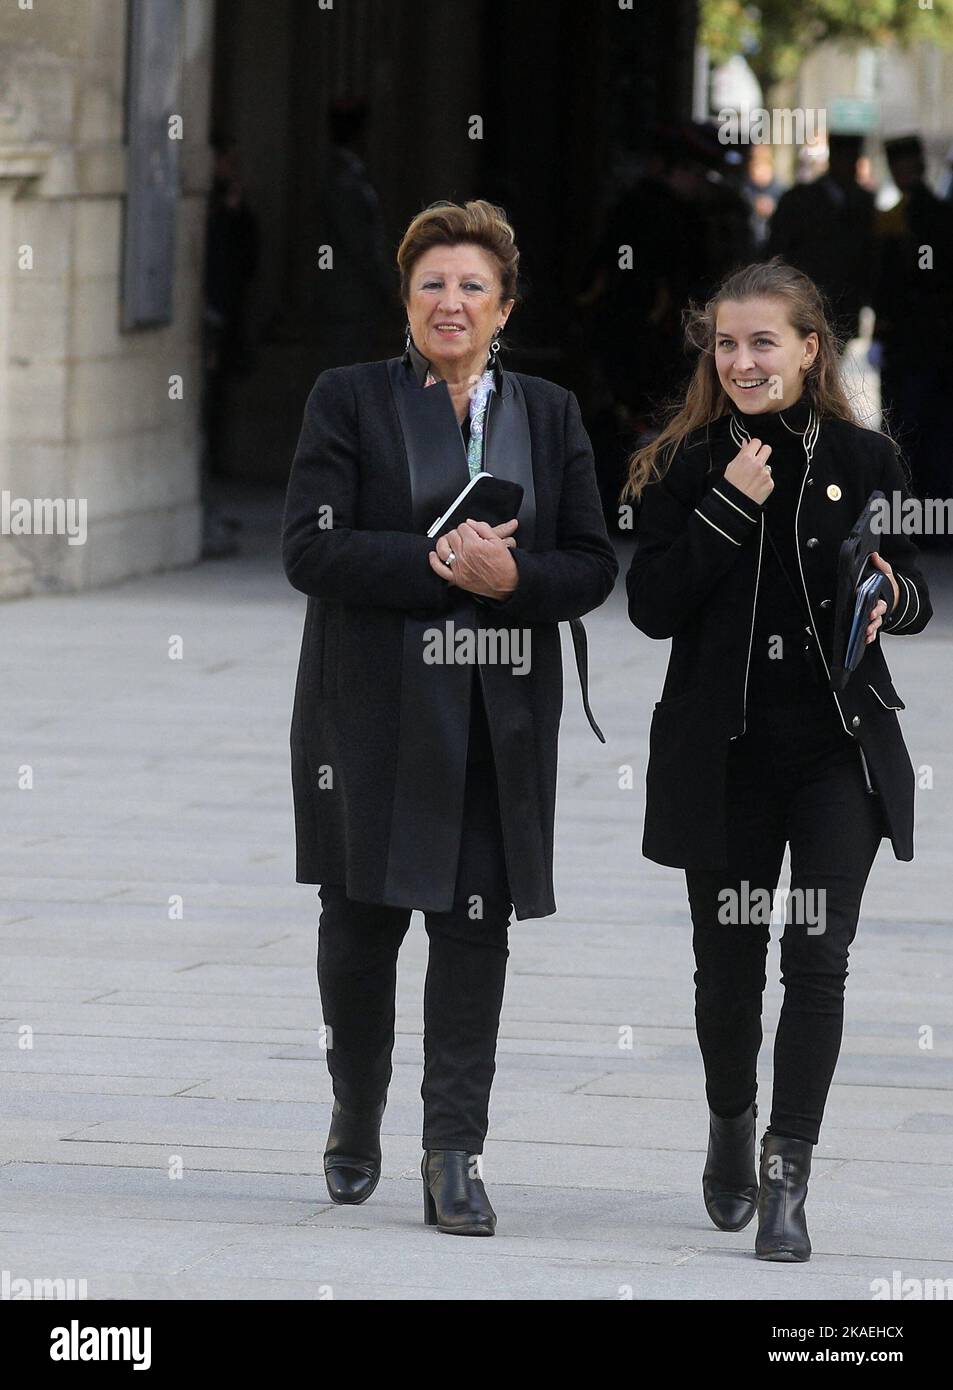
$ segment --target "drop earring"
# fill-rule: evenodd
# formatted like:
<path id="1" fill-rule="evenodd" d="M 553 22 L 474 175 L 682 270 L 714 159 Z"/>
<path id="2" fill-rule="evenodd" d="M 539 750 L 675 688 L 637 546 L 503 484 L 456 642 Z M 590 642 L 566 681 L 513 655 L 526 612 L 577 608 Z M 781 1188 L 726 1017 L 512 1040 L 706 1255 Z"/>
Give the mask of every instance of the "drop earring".
<path id="1" fill-rule="evenodd" d="M 408 353 L 411 345 L 411 328 L 408 320 L 406 325 L 405 336 L 405 353 Z"/>

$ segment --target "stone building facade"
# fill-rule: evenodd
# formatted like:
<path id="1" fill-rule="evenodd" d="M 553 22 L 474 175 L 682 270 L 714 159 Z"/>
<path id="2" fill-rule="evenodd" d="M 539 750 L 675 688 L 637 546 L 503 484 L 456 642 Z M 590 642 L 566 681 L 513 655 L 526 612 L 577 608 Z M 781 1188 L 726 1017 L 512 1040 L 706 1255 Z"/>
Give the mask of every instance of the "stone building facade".
<path id="1" fill-rule="evenodd" d="M 127 159 L 126 77 L 129 13 L 127 0 L 12 0 L 0 9 L 0 487 L 15 512 L 18 499 L 70 499 L 86 509 L 86 541 L 72 545 L 64 534 L 17 534 L 12 522 L 0 536 L 0 596 L 81 589 L 196 560 L 200 549 L 200 330 L 204 203 L 209 180 L 208 121 L 213 0 L 180 0 L 175 74 L 176 110 L 182 125 L 175 239 L 174 308 L 169 324 L 123 331 L 121 298 Z M 170 378 L 181 378 L 181 389 L 170 391 Z"/>
<path id="2" fill-rule="evenodd" d="M 202 344 L 205 235 L 216 128 L 237 142 L 243 194 L 260 230 L 261 260 L 248 296 L 249 366 L 228 395 L 220 478 L 275 489 L 285 482 L 305 400 L 317 371 L 340 360 L 343 348 L 323 307 L 317 256 L 328 177 L 330 104 L 357 101 L 367 108 L 366 170 L 380 202 L 390 264 L 408 217 L 436 198 L 487 197 L 503 203 L 516 226 L 530 286 L 511 345 L 513 364 L 576 386 L 571 306 L 610 196 L 614 148 L 645 145 L 655 127 L 690 115 L 698 0 L 584 4 L 575 0 L 216 0 L 4 0 L 0 8 L 0 597 L 83 589 L 197 561 L 202 553 Z M 174 254 L 156 274 L 172 289 L 167 317 L 128 326 L 129 260 L 140 289 L 161 260 L 163 193 L 174 203 Z M 141 89 L 161 69 L 165 119 L 177 125 L 175 160 L 152 129 L 155 189 L 143 189 Z M 35 501 L 85 507 L 85 541 L 5 523 Z M 384 355 L 401 348 L 404 320 L 393 277 L 381 294 L 377 326 Z M 143 15 L 162 30 L 141 62 Z"/>

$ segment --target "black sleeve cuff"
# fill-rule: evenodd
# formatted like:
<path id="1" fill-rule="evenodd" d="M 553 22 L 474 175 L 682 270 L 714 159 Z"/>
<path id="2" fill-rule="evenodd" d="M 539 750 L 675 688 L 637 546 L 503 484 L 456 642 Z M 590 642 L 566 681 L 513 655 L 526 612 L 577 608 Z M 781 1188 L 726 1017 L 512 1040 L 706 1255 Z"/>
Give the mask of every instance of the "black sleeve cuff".
<path id="1" fill-rule="evenodd" d="M 746 494 L 723 478 L 719 478 L 704 496 L 695 510 L 709 525 L 724 535 L 728 541 L 740 546 L 755 532 L 760 516 L 760 507 Z"/>

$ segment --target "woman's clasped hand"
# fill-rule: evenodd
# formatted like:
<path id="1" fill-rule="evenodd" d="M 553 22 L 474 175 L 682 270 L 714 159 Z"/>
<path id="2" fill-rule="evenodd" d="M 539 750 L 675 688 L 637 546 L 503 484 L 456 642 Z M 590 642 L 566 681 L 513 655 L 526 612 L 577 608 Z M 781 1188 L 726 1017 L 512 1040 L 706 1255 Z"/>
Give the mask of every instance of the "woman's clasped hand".
<path id="1" fill-rule="evenodd" d="M 429 556 L 431 567 L 439 576 L 457 587 L 486 598 L 504 599 L 515 590 L 518 582 L 518 569 L 511 553 L 516 544 L 514 536 L 518 523 L 514 518 L 494 528 L 484 521 L 468 519 L 438 539 L 435 549 Z"/>

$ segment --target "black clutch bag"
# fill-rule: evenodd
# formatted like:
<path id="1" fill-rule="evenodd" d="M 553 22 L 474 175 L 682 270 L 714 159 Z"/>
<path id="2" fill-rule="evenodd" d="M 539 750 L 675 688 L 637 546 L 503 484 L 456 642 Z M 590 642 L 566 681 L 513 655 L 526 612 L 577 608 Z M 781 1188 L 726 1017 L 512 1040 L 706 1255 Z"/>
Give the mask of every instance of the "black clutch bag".
<path id="1" fill-rule="evenodd" d="M 482 472 L 475 476 L 427 531 L 428 538 L 437 539 L 470 518 L 496 526 L 517 517 L 524 494 L 523 485 Z M 582 694 L 583 707 L 589 724 L 603 744 L 606 740 L 592 713 L 588 697 L 588 652 L 586 632 L 581 619 L 570 619 L 570 629 Z"/>
<path id="2" fill-rule="evenodd" d="M 476 475 L 450 504 L 446 511 L 433 522 L 427 532 L 429 538 L 436 539 L 453 529 L 469 518 L 485 522 L 491 526 L 496 526 L 517 517 L 524 493 L 523 485 L 482 472 Z"/>
<path id="3" fill-rule="evenodd" d="M 883 540 L 881 534 L 873 529 L 874 516 L 881 514 L 881 509 L 874 504 L 885 499 L 885 493 L 876 489 L 868 499 L 863 510 L 840 549 L 838 561 L 838 579 L 833 631 L 831 685 L 836 691 L 844 688 L 851 674 L 858 666 L 864 653 L 866 628 L 870 620 L 870 612 L 879 598 L 884 598 L 890 611 L 894 593 L 889 578 L 870 561 L 871 552 L 878 551 Z"/>

